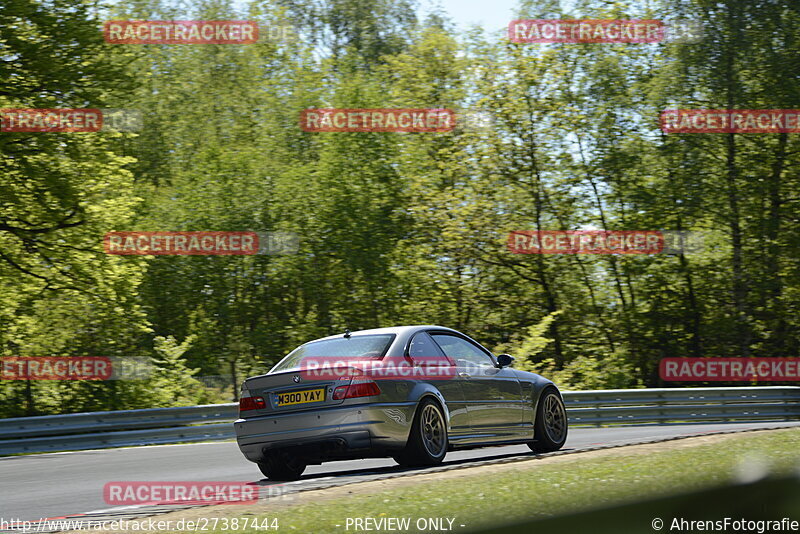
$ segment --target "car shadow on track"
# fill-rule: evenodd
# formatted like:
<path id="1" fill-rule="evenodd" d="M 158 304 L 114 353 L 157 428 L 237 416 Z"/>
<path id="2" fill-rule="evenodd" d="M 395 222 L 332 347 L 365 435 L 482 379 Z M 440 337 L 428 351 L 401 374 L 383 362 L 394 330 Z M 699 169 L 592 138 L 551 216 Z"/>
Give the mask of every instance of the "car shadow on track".
<path id="1" fill-rule="evenodd" d="M 445 461 L 437 466 L 421 467 L 402 467 L 398 465 L 360 469 L 353 469 L 305 475 L 292 484 L 298 484 L 319 479 L 344 478 L 352 477 L 356 478 L 364 476 L 377 475 L 405 474 L 424 473 L 456 467 L 461 465 L 500 460 L 517 457 L 528 457 L 532 459 L 543 455 L 539 453 L 529 452 L 515 452 L 474 458 Z M 275 482 L 264 478 L 252 483 L 261 486 L 269 486 L 286 483 Z M 571 451 L 576 450 L 571 448 L 565 448 L 560 451 Z"/>

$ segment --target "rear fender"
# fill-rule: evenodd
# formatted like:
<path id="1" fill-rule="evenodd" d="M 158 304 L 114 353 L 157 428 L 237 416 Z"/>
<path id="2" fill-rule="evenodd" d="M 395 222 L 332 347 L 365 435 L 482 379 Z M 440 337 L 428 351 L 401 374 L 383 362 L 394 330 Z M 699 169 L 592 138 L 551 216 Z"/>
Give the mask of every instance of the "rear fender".
<path id="1" fill-rule="evenodd" d="M 450 430 L 450 414 L 448 409 L 446 400 L 441 392 L 431 384 L 420 382 L 413 387 L 409 393 L 409 400 L 412 400 L 417 403 L 414 411 L 414 416 L 415 418 L 420 403 L 424 398 L 428 397 L 437 402 L 443 413 L 448 431 Z M 410 424 L 409 426 L 409 433 L 410 431 Z"/>

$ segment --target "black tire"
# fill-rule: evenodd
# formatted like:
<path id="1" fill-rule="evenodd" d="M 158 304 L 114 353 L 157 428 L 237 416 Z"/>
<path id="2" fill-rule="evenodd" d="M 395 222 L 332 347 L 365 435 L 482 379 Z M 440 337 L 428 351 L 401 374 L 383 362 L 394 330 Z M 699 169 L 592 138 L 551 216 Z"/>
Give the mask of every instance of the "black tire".
<path id="1" fill-rule="evenodd" d="M 276 453 L 266 457 L 263 461 L 257 463 L 260 470 L 269 480 L 278 481 L 291 481 L 298 480 L 308 465 L 286 453 Z"/>
<path id="2" fill-rule="evenodd" d="M 563 400 L 557 390 L 551 386 L 543 391 L 538 404 L 534 427 L 534 441 L 528 443 L 529 448 L 535 452 L 551 452 L 561 449 L 566 442 L 568 430 L 568 422 Z"/>
<path id="3" fill-rule="evenodd" d="M 428 466 L 437 465 L 442 462 L 447 452 L 448 442 L 446 422 L 442 410 L 438 404 L 429 398 L 425 398 L 419 404 L 405 449 L 393 457 L 398 464 L 405 467 Z"/>

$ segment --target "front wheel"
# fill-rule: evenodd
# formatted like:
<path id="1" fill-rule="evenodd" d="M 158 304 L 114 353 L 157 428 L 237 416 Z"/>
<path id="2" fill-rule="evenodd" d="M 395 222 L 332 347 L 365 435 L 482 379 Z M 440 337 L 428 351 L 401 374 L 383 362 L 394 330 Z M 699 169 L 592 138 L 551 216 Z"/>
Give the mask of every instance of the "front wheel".
<path id="1" fill-rule="evenodd" d="M 274 453 L 257 464 L 262 473 L 269 479 L 275 481 L 291 481 L 298 480 L 308 465 L 286 453 Z"/>
<path id="2" fill-rule="evenodd" d="M 412 426 L 407 444 L 404 450 L 393 457 L 401 466 L 425 466 L 436 465 L 442 462 L 447 452 L 448 441 L 447 430 L 444 416 L 438 404 L 427 397 L 420 404 Z"/>
<path id="3" fill-rule="evenodd" d="M 568 422 L 563 400 L 555 388 L 550 387 L 543 392 L 538 404 L 534 429 L 534 441 L 527 444 L 533 452 L 550 452 L 558 450 L 565 444 L 567 437 Z"/>

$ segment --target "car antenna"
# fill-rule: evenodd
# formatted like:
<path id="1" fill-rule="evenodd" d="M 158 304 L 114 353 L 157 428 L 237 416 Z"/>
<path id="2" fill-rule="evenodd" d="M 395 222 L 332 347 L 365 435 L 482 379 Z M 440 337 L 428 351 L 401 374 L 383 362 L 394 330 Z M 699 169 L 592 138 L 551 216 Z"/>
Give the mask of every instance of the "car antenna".
<path id="1" fill-rule="evenodd" d="M 344 338 L 350 338 L 351 336 L 350 330 L 349 329 L 345 329 L 344 336 Z"/>

